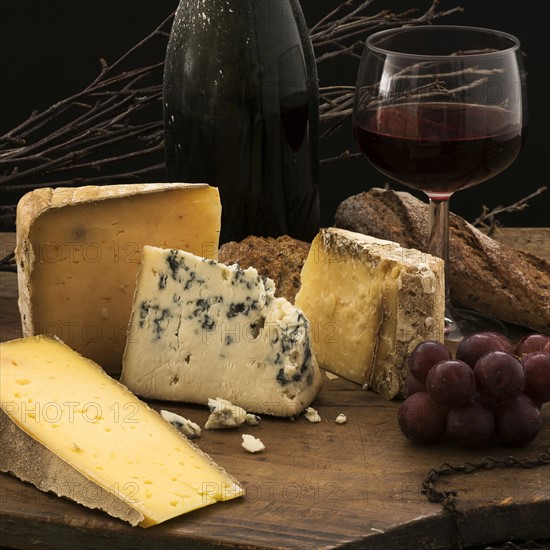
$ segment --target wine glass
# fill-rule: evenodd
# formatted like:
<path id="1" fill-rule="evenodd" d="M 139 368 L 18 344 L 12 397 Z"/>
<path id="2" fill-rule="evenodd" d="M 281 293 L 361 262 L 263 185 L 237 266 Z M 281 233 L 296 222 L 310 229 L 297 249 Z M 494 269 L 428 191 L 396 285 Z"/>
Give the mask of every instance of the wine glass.
<path id="1" fill-rule="evenodd" d="M 454 192 L 479 184 L 506 169 L 514 160 L 521 149 L 526 121 L 526 99 L 519 39 L 506 33 L 482 28 L 442 25 L 397 28 L 376 33 L 367 38 L 359 69 L 354 104 L 353 121 L 355 137 L 361 151 L 379 171 L 396 181 L 428 194 L 430 208 L 428 252 L 445 259 L 446 282 L 449 274 L 448 249 L 449 199 Z M 445 338 L 456 341 L 470 333 L 489 329 L 490 317 L 454 310 L 449 299 L 449 283 L 446 284 Z"/>

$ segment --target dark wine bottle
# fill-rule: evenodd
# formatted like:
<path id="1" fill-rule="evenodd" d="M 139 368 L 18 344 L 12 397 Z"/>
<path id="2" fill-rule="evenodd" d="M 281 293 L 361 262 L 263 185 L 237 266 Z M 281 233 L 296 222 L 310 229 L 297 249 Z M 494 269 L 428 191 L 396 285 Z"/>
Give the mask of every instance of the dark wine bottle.
<path id="1" fill-rule="evenodd" d="M 220 243 L 242 239 L 249 235 L 277 237 L 285 234 L 303 240 L 311 240 L 319 228 L 318 176 L 319 172 L 318 133 L 319 107 L 317 72 L 313 50 L 299 0 L 181 0 L 175 18 L 167 50 L 164 78 L 164 116 L 167 176 L 169 180 L 209 184 L 219 188 L 222 205 L 222 228 Z"/>

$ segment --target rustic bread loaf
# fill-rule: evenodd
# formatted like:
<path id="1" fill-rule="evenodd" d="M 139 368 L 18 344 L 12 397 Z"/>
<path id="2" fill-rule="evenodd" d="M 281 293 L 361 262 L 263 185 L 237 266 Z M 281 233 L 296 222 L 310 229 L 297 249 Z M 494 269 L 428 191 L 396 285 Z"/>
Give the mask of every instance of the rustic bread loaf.
<path id="1" fill-rule="evenodd" d="M 280 237 L 276 239 L 251 236 L 240 242 L 233 242 L 227 243 L 220 247 L 218 257 L 219 261 L 228 264 L 237 263 L 244 269 L 252 266 L 257 269 L 260 275 L 270 277 L 276 284 L 276 296 L 284 297 L 292 303 L 300 287 L 300 273 L 309 251 L 310 244 L 285 236 Z"/>
<path id="2" fill-rule="evenodd" d="M 453 302 L 491 315 L 499 319 L 550 334 L 550 262 L 532 254 L 503 245 L 485 235 L 459 216 L 450 214 L 450 276 L 451 298 Z M 408 193 L 377 189 L 372 190 L 349 198 L 340 205 L 336 213 L 335 226 L 342 228 L 397 242 L 402 246 L 425 251 L 428 238 L 428 205 Z"/>

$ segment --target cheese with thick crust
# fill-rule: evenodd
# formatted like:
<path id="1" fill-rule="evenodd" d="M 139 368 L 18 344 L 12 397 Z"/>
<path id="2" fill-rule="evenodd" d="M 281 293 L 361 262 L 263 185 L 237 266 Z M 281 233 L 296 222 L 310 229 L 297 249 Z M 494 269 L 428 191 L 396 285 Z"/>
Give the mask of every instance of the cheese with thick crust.
<path id="1" fill-rule="evenodd" d="M 403 248 L 395 243 L 340 229 L 331 228 L 321 231 L 314 241 L 301 274 L 301 288 L 296 297 L 296 305 L 304 311 L 312 326 L 313 350 L 321 367 L 374 390 L 387 398 L 403 395 L 408 356 L 417 344 L 424 340 L 431 339 L 442 341 L 444 332 L 445 291 L 444 286 L 444 262 L 440 259 L 416 250 Z"/>

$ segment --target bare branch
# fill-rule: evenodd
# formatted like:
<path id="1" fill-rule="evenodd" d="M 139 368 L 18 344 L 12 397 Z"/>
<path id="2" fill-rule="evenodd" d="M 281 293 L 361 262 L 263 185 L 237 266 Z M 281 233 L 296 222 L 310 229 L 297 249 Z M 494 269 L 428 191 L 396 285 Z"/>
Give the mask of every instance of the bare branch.
<path id="1" fill-rule="evenodd" d="M 510 205 L 506 206 L 500 205 L 490 210 L 485 206 L 482 207 L 482 214 L 475 219 L 472 223 L 473 226 L 488 227 L 494 229 L 495 224 L 498 225 L 495 219 L 499 214 L 517 212 L 525 210 L 529 206 L 528 202 L 533 198 L 547 191 L 547 187 L 544 186 L 539 188 L 534 192 Z"/>
<path id="2" fill-rule="evenodd" d="M 348 150 L 347 150 L 337 156 L 321 160 L 321 164 L 327 164 L 360 157 L 363 155 L 360 153 L 352 153 Z"/>

